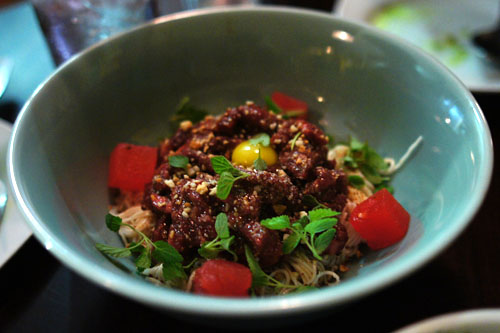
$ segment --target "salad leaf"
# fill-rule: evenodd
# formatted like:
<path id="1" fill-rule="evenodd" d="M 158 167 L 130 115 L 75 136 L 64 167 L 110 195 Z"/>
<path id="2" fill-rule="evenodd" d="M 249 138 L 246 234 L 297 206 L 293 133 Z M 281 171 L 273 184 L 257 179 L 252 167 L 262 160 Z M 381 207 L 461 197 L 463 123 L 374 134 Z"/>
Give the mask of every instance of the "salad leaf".
<path id="1" fill-rule="evenodd" d="M 278 230 L 291 227 L 290 226 L 290 221 L 288 216 L 286 215 L 283 215 L 279 216 L 267 219 L 261 220 L 260 223 L 267 228 L 273 230 Z"/>
<path id="2" fill-rule="evenodd" d="M 267 168 L 267 164 L 264 159 L 263 160 L 260 156 L 260 151 L 259 153 L 259 157 L 255 160 L 253 164 L 255 169 L 260 171 L 268 169 Z"/>
<path id="3" fill-rule="evenodd" d="M 188 157 L 187 157 L 183 155 L 171 155 L 173 156 L 169 156 L 168 159 L 170 165 L 177 168 L 181 168 L 185 169 L 186 168 L 189 161 Z"/>
<path id="4" fill-rule="evenodd" d="M 217 185 L 217 197 L 222 200 L 226 200 L 231 191 L 233 185 L 236 180 L 244 178 L 250 175 L 236 168 L 223 156 L 215 156 L 211 158 L 212 166 L 215 172 L 220 175 Z"/>
<path id="5" fill-rule="evenodd" d="M 283 242 L 283 245 L 282 250 L 284 254 L 290 254 L 298 245 L 300 241 L 300 234 L 296 232 L 294 232 L 288 236 Z"/>
<path id="6" fill-rule="evenodd" d="M 277 230 L 286 228 L 291 231 L 288 237 L 284 240 L 282 250 L 284 254 L 289 254 L 295 250 L 301 241 L 306 245 L 317 260 L 322 260 L 321 254 L 329 245 L 335 236 L 337 230 L 333 228 L 337 223 L 335 216 L 341 214 L 328 208 L 318 208 L 309 211 L 307 215 L 302 217 L 291 225 L 288 216 L 284 215 L 262 220 L 260 225 L 272 230 Z"/>
<path id="7" fill-rule="evenodd" d="M 207 259 L 213 259 L 217 257 L 221 251 L 226 251 L 232 254 L 234 261 L 237 261 L 238 258 L 235 252 L 230 249 L 230 245 L 231 246 L 236 236 L 230 234 L 227 215 L 222 212 L 217 215 L 216 219 L 215 226 L 217 237 L 211 241 L 203 243 L 201 247 L 198 249 L 198 253 L 203 257 Z"/>
<path id="8" fill-rule="evenodd" d="M 135 264 L 139 272 L 142 272 L 146 269 L 151 267 L 153 259 L 163 264 L 163 275 L 166 281 L 178 278 L 185 278 L 186 276 L 182 265 L 183 259 L 182 255 L 172 246 L 168 243 L 164 241 L 153 242 L 148 236 L 136 229 L 131 225 L 122 222 L 122 220 L 119 216 L 115 216 L 111 214 L 106 214 L 106 224 L 110 230 L 117 232 L 122 226 L 130 228 L 138 234 L 141 239 L 137 242 L 131 242 L 128 248 L 121 248 L 99 243 L 95 244 L 96 248 L 104 254 L 110 256 L 118 258 L 129 257 L 134 253 L 138 254 L 135 260 Z"/>
<path id="9" fill-rule="evenodd" d="M 389 167 L 382 157 L 372 148 L 366 143 L 364 143 L 354 138 L 351 138 L 349 144 L 350 151 L 348 155 L 344 157 L 344 165 L 352 169 L 359 169 L 363 174 L 367 180 L 376 185 L 389 181 L 389 178 L 380 174 Z M 352 185 L 359 188 L 364 185 L 359 178 L 350 176 L 349 180 Z"/>
<path id="10" fill-rule="evenodd" d="M 224 213 L 219 213 L 216 218 L 215 226 L 215 230 L 216 230 L 218 236 L 222 239 L 228 238 L 229 236 L 228 219 L 226 214 Z"/>
<path id="11" fill-rule="evenodd" d="M 361 176 L 355 175 L 349 175 L 348 178 L 349 184 L 359 189 L 365 185 L 365 181 L 364 180 Z"/>
<path id="12" fill-rule="evenodd" d="M 105 217 L 106 226 L 112 231 L 116 232 L 119 231 L 121 224 L 122 226 L 122 221 L 120 217 L 108 213 Z"/>
<path id="13" fill-rule="evenodd" d="M 318 253 L 321 253 L 326 250 L 332 241 L 335 236 L 336 232 L 336 229 L 329 229 L 323 233 L 315 240 L 314 245 L 315 248 Z"/>
<path id="14" fill-rule="evenodd" d="M 258 134 L 249 140 L 250 144 L 254 145 L 254 146 L 258 145 L 262 145 L 264 147 L 268 147 L 270 144 L 270 138 L 268 134 L 264 133 L 259 133 L 261 134 Z"/>

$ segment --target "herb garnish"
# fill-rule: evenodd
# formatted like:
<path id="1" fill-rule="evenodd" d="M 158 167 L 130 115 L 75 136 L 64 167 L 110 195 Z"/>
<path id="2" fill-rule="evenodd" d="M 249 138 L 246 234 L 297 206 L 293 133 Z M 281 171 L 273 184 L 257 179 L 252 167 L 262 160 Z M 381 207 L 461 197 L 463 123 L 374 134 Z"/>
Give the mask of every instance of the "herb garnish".
<path id="1" fill-rule="evenodd" d="M 291 150 L 293 150 L 296 142 L 298 138 L 299 138 L 302 133 L 300 132 L 298 132 L 291 141 Z"/>
<path id="2" fill-rule="evenodd" d="M 213 259 L 217 257 L 220 252 L 224 250 L 232 254 L 234 261 L 238 260 L 236 253 L 230 249 L 230 247 L 234 240 L 236 236 L 230 234 L 228 224 L 228 219 L 225 213 L 222 212 L 217 215 L 215 224 L 215 228 L 217 235 L 217 237 L 211 241 L 203 243 L 201 247 L 198 249 L 198 253 L 203 257 L 207 259 Z"/>
<path id="3" fill-rule="evenodd" d="M 173 155 L 168 157 L 169 164 L 174 167 L 186 169 L 187 165 L 189 162 L 189 161 L 188 157 L 181 155 Z"/>
<path id="4" fill-rule="evenodd" d="M 337 219 L 333 217 L 341 214 L 328 208 L 319 208 L 308 211 L 308 215 L 304 216 L 291 225 L 288 215 L 283 215 L 263 220 L 259 223 L 267 228 L 272 230 L 289 229 L 293 232 L 287 237 L 283 243 L 283 254 L 290 254 L 298 245 L 301 240 L 308 247 L 316 259 L 322 260 L 321 254 L 329 245 L 333 239 L 337 231 L 334 227 L 337 223 Z"/>
<path id="5" fill-rule="evenodd" d="M 364 180 L 361 176 L 357 175 L 349 175 L 348 178 L 349 184 L 353 186 L 358 189 L 360 189 L 365 185 L 365 181 Z"/>
<path id="6" fill-rule="evenodd" d="M 249 140 L 250 144 L 254 145 L 259 147 L 258 156 L 258 157 L 253 163 L 254 168 L 261 171 L 267 169 L 267 164 L 264 159 L 261 158 L 261 147 L 268 147 L 270 144 L 270 139 L 269 135 L 265 133 L 262 133 L 255 136 Z"/>
<path id="7" fill-rule="evenodd" d="M 316 290 L 316 287 L 309 286 L 305 286 L 287 285 L 277 280 L 271 276 L 265 273 L 260 266 L 257 261 L 249 247 L 245 244 L 245 253 L 248 265 L 251 271 L 252 275 L 252 287 L 266 286 L 275 288 L 284 289 L 294 289 L 294 292 L 301 292 L 311 290 Z"/>
<path id="8" fill-rule="evenodd" d="M 190 98 L 186 96 L 186 97 L 182 98 L 174 114 L 171 118 L 172 121 L 178 123 L 185 120 L 189 120 L 196 123 L 204 119 L 208 112 L 204 110 L 194 107 L 190 102 Z"/>
<path id="9" fill-rule="evenodd" d="M 185 279 L 186 275 L 182 265 L 183 259 L 182 255 L 172 246 L 168 243 L 164 241 L 158 241 L 154 242 L 143 233 L 139 231 L 129 224 L 123 223 L 121 218 L 108 213 L 106 216 L 106 225 L 110 230 L 115 232 L 119 231 L 120 227 L 124 226 L 129 228 L 136 232 L 141 238 L 139 242 L 134 242 L 130 243 L 129 247 L 121 248 L 111 246 L 99 243 L 95 244 L 96 248 L 104 254 L 117 258 L 130 257 L 134 252 L 138 254 L 135 263 L 138 271 L 141 272 L 152 266 L 152 258 L 163 265 L 163 276 L 166 281 L 173 280 L 178 278 Z"/>
<path id="10" fill-rule="evenodd" d="M 217 183 L 217 197 L 222 200 L 226 200 L 231 191 L 233 185 L 236 180 L 244 178 L 250 175 L 236 168 L 223 156 L 215 156 L 211 158 L 211 163 L 213 168 L 216 173 L 220 175 L 219 180 Z"/>
<path id="11" fill-rule="evenodd" d="M 328 208 L 327 206 L 319 202 L 314 196 L 308 194 L 303 196 L 302 201 L 306 206 L 313 207 L 312 209 L 323 208 Z"/>
<path id="12" fill-rule="evenodd" d="M 344 159 L 344 163 L 348 168 L 355 169 L 359 169 L 366 178 L 369 181 L 378 188 L 388 187 L 389 177 L 382 175 L 383 171 L 387 170 L 388 166 L 382 157 L 373 149 L 369 147 L 367 143 L 363 143 L 352 137 L 349 143 L 350 150 L 348 155 Z M 354 180 L 355 185 L 360 183 L 359 179 Z"/>
<path id="13" fill-rule="evenodd" d="M 260 171 L 268 169 L 267 168 L 267 164 L 264 159 L 261 158 L 261 151 L 259 147 L 259 153 L 258 157 L 253 163 L 253 165 L 255 169 Z"/>
<path id="14" fill-rule="evenodd" d="M 264 133 L 261 133 L 253 137 L 249 140 L 250 144 L 255 145 L 253 146 L 259 145 L 263 145 L 261 146 L 268 147 L 270 144 L 270 138 L 268 134 Z"/>

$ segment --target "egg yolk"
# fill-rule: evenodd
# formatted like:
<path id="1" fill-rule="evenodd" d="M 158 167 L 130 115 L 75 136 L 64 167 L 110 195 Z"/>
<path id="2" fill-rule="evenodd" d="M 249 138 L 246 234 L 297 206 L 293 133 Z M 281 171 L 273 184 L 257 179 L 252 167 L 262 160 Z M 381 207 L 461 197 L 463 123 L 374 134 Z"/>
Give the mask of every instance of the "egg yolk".
<path id="1" fill-rule="evenodd" d="M 278 162 L 278 158 L 277 154 L 272 147 L 267 147 L 263 146 L 260 144 L 254 145 L 248 141 L 244 141 L 238 145 L 235 149 L 232 154 L 232 160 L 233 164 L 237 165 L 241 165 L 245 167 L 253 166 L 254 161 L 259 158 L 259 148 L 260 150 L 260 157 L 265 161 L 268 166 L 270 166 Z"/>

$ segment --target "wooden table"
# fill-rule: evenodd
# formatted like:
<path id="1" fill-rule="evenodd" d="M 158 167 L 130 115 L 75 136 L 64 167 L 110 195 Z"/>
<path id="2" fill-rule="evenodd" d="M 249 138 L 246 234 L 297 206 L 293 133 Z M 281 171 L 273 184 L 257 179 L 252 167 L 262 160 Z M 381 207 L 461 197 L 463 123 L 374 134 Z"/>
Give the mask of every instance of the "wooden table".
<path id="1" fill-rule="evenodd" d="M 500 175 L 495 172 L 487 197 L 478 213 L 469 226 L 453 244 L 439 256 L 410 276 L 389 287 L 340 309 L 324 311 L 322 318 L 293 326 L 293 330 L 311 332 L 340 331 L 363 332 L 386 332 L 432 316 L 456 311 L 490 307 L 500 308 L 500 268 L 496 266 L 500 263 Z M 31 238 L 13 258 L 0 271 L 0 332 L 20 332 L 49 331 L 53 332 L 132 331 L 150 332 L 158 330 L 173 332 L 206 332 L 214 329 L 192 322 L 182 321 L 170 315 L 116 295 L 85 280 L 62 265 L 43 248 L 35 239 Z M 500 94 L 477 94 L 476 97 L 489 123 L 494 142 L 500 142 Z M 312 6 L 326 10 L 331 10 L 331 1 L 302 1 L 302 5 Z M 500 171 L 500 150 L 495 147 L 496 161 L 495 171 Z M 280 328 L 272 331 L 288 331 L 292 328 Z M 276 3 L 292 3 L 289 1 L 272 1 Z"/>

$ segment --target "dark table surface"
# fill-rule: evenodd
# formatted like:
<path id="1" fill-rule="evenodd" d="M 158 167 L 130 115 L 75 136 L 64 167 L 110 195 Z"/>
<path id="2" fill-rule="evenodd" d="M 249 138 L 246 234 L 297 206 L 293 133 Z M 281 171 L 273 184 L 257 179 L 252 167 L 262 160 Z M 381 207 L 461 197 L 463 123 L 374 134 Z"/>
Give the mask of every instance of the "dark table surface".
<path id="1" fill-rule="evenodd" d="M 294 325 L 293 330 L 308 331 L 330 330 L 341 331 L 346 330 L 357 332 L 361 330 L 386 332 L 435 315 L 464 310 L 495 307 L 500 309 L 500 270 L 497 266 L 500 262 L 500 175 L 494 172 L 492 182 L 484 203 L 469 226 L 453 244 L 436 258 L 408 277 L 376 293 L 361 299 L 341 309 L 327 310 L 322 313 L 323 317 Z M 0 271 L 0 332 L 67 331 L 150 331 L 159 329 L 174 332 L 208 331 L 213 329 L 192 321 L 184 321 L 167 313 L 140 304 L 109 292 L 89 282 L 62 265 L 53 257 L 32 237 L 26 243 Z M 490 94 L 474 94 L 487 119 L 495 142 L 500 141 L 500 93 Z M 272 1 L 279 4 L 291 3 L 295 5 L 314 7 L 325 10 L 331 10 L 331 1 Z M 495 147 L 495 161 L 499 162 L 500 151 Z M 275 330 L 291 330 L 283 327 Z M 495 171 L 499 169 L 496 162 Z"/>

